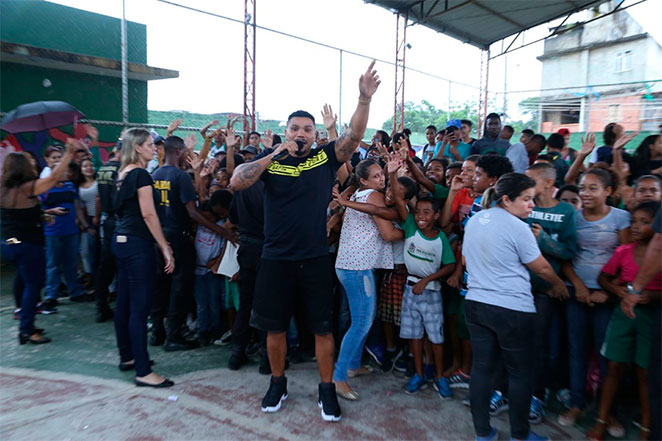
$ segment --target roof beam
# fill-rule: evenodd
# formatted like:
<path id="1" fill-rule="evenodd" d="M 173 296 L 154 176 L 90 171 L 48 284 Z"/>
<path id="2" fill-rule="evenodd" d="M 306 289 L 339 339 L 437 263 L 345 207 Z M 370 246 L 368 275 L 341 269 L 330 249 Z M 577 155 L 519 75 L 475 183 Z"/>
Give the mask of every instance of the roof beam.
<path id="1" fill-rule="evenodd" d="M 424 23 L 428 21 L 429 19 L 438 17 L 440 16 L 467 5 L 467 4 L 471 3 L 471 0 L 467 0 L 463 2 L 451 7 L 438 12 L 431 15 L 429 13 L 433 11 L 429 11 L 426 17 L 419 21 L 419 23 Z"/>
<path id="2" fill-rule="evenodd" d="M 484 5 L 476 0 L 471 0 L 471 4 L 472 3 L 478 7 L 492 14 L 513 25 L 520 29 L 524 27 L 523 25 L 514 20 L 513 20 L 506 16 Z"/>

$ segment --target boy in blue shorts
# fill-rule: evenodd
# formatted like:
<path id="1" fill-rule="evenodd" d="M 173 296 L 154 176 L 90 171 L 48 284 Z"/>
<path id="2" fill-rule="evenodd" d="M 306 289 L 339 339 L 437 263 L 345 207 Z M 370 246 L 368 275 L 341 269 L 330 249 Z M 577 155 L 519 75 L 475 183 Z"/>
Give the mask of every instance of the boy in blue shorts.
<path id="1" fill-rule="evenodd" d="M 432 198 L 424 197 L 417 201 L 415 215 L 409 214 L 406 208 L 402 188 L 398 185 L 393 185 L 392 190 L 399 216 L 403 220 L 402 227 L 405 235 L 404 258 L 409 276 L 404 290 L 401 317 L 400 338 L 409 339 L 410 349 L 414 357 L 416 372 L 404 389 L 412 395 L 425 386 L 423 367 L 423 338 L 426 333 L 433 347 L 436 374 L 433 384 L 442 399 L 450 398 L 452 393 L 447 379 L 443 377 L 443 311 L 440 279 L 446 277 L 452 273 L 455 267 L 455 257 L 445 234 L 434 226 L 440 217 L 438 202 Z M 397 178 L 395 174 L 401 163 L 397 158 L 392 158 L 388 165 L 389 177 L 393 183 Z"/>

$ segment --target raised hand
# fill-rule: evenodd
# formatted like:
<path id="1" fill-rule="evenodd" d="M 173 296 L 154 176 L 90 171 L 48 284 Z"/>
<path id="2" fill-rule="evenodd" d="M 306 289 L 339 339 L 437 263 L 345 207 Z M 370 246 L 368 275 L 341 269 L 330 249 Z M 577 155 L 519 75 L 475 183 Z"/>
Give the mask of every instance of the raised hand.
<path id="1" fill-rule="evenodd" d="M 184 144 L 185 144 L 187 150 L 192 151 L 197 143 L 197 137 L 192 134 L 188 134 L 184 140 Z"/>
<path id="2" fill-rule="evenodd" d="M 94 141 L 98 140 L 98 133 L 99 135 L 98 129 L 90 124 L 85 124 L 84 127 L 86 131 L 88 136 Z"/>
<path id="3" fill-rule="evenodd" d="M 464 180 L 461 175 L 457 175 L 455 176 L 454 176 L 451 182 L 451 186 L 449 190 L 457 192 L 463 188 L 465 187 Z"/>
<path id="4" fill-rule="evenodd" d="M 336 186 L 334 186 L 332 190 L 332 194 L 333 200 L 341 206 L 344 206 L 344 202 L 346 202 L 346 201 L 341 194 Z"/>
<path id="5" fill-rule="evenodd" d="M 337 118 L 337 114 L 334 114 L 330 105 L 326 103 L 323 107 L 321 114 L 322 114 L 323 120 L 324 125 L 327 130 L 330 130 L 336 126 Z"/>
<path id="6" fill-rule="evenodd" d="M 206 134 L 207 130 L 211 127 L 219 124 L 219 121 L 215 119 L 216 120 L 214 120 L 206 125 L 200 130 L 200 134 L 201 134 L 203 138 L 207 138 Z"/>
<path id="7" fill-rule="evenodd" d="M 589 133 L 586 137 L 587 138 L 581 137 L 581 143 L 580 154 L 587 156 L 591 154 L 595 147 L 595 136 L 593 133 Z"/>
<path id="8" fill-rule="evenodd" d="M 170 123 L 167 128 L 167 135 L 170 136 L 173 132 L 177 130 L 182 123 L 184 121 L 180 118 L 178 118 L 170 122 Z"/>
<path id="9" fill-rule="evenodd" d="M 188 163 L 194 171 L 197 171 L 201 166 L 203 161 L 200 158 L 188 156 L 187 161 Z"/>
<path id="10" fill-rule="evenodd" d="M 638 131 L 634 133 L 628 134 L 623 133 L 615 142 L 613 146 L 614 151 L 615 150 L 623 148 L 625 145 L 638 135 Z"/>
<path id="11" fill-rule="evenodd" d="M 373 68 L 375 64 L 375 60 L 373 60 L 368 67 L 366 71 L 360 78 L 359 83 L 360 99 L 370 100 L 376 91 L 379 86 L 381 82 L 377 73 Z"/>
<path id="12" fill-rule="evenodd" d="M 389 174 L 396 173 L 398 169 L 402 168 L 402 159 L 399 154 L 395 153 L 393 153 L 388 156 L 387 169 L 387 170 Z"/>
<path id="13" fill-rule="evenodd" d="M 269 128 L 268 130 L 266 130 L 262 137 L 262 145 L 266 148 L 271 148 L 273 145 L 273 136 L 272 132 Z"/>
<path id="14" fill-rule="evenodd" d="M 231 149 L 235 148 L 239 143 L 240 139 L 236 136 L 235 131 L 233 127 L 235 120 L 231 125 L 229 121 L 228 124 L 229 124 L 226 130 L 226 148 Z"/>

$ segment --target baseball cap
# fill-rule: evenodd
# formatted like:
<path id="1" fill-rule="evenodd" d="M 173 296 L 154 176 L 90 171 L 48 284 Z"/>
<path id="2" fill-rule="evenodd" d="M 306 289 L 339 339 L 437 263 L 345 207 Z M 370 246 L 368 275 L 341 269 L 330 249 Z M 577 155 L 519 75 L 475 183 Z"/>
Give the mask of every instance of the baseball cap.
<path id="1" fill-rule="evenodd" d="M 164 141 L 164 137 L 160 135 L 154 131 L 151 131 L 150 134 L 152 138 L 153 143 L 156 144 L 160 143 Z"/>
<path id="2" fill-rule="evenodd" d="M 248 153 L 256 155 L 259 153 L 256 147 L 248 145 L 250 146 L 248 146 L 242 150 L 240 151 L 243 153 Z"/>
<path id="3" fill-rule="evenodd" d="M 458 119 L 452 119 L 448 121 L 446 126 L 447 128 L 453 126 L 459 129 L 463 128 L 462 127 L 462 124 L 460 120 Z"/>
<path id="4" fill-rule="evenodd" d="M 562 136 L 565 136 L 570 134 L 570 133 L 569 129 L 565 128 L 561 128 L 557 131 L 557 135 L 558 134 Z"/>

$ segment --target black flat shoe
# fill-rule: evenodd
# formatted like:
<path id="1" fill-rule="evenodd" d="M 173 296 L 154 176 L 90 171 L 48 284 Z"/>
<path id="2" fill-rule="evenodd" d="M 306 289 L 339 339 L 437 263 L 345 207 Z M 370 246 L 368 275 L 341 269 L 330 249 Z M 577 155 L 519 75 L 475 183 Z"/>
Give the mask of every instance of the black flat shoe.
<path id="1" fill-rule="evenodd" d="M 36 333 L 32 334 L 24 334 L 18 333 L 19 345 L 23 345 L 27 343 L 36 344 L 43 344 L 51 342 L 51 339 L 47 337 L 41 336 L 41 334 Z M 38 335 L 42 338 L 34 339 L 31 337 Z"/>
<path id="2" fill-rule="evenodd" d="M 139 387 L 165 388 L 169 387 L 174 386 L 174 382 L 166 378 L 165 380 L 160 383 L 156 384 L 152 384 L 148 383 L 135 379 L 134 378 L 134 383 Z"/>
<path id="3" fill-rule="evenodd" d="M 133 370 L 135 367 L 135 363 L 136 362 L 133 361 L 129 362 L 120 362 L 118 367 L 120 371 L 126 371 Z M 151 367 L 155 364 L 154 360 L 150 360 L 149 363 Z"/>

